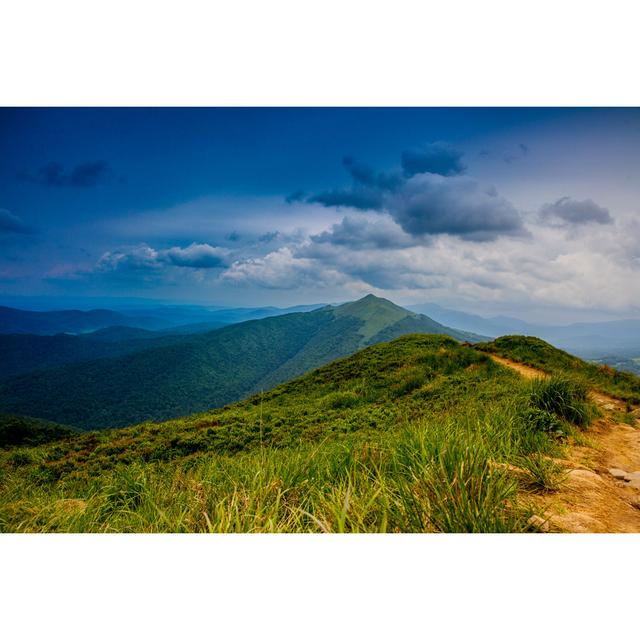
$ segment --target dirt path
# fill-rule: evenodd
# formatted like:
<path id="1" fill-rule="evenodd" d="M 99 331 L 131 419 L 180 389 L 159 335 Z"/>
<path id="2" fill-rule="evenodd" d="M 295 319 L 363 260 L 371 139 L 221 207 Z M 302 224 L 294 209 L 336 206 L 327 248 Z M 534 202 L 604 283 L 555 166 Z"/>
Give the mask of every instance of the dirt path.
<path id="1" fill-rule="evenodd" d="M 627 472 L 640 471 L 640 420 L 635 419 L 635 427 L 620 421 L 619 412 L 626 412 L 626 403 L 600 392 L 591 390 L 590 396 L 604 414 L 592 423 L 579 441 L 570 443 L 567 458 L 556 461 L 568 470 L 567 480 L 558 492 L 534 498 L 546 507 L 545 515 L 552 531 L 603 533 L 624 532 L 640 533 L 640 481 L 629 482 L 614 478 L 609 469 L 620 469 Z M 532 367 L 497 356 L 491 355 L 494 360 L 516 371 L 525 378 L 544 377 L 549 375 Z"/>

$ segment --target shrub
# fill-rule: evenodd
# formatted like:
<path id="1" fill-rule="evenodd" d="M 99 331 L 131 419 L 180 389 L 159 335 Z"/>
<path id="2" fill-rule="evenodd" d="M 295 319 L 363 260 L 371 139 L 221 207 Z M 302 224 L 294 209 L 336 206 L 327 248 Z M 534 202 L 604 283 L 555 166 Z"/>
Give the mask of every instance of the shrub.
<path id="1" fill-rule="evenodd" d="M 554 414 L 544 409 L 541 409 L 536 406 L 528 406 L 524 409 L 523 416 L 525 424 L 535 431 L 540 432 L 558 435 L 564 435 L 563 425 L 559 418 Z"/>
<path id="2" fill-rule="evenodd" d="M 356 393 L 352 392 L 334 392 L 326 395 L 322 400 L 323 408 L 330 409 L 334 409 L 334 410 L 354 407 L 360 403 L 360 399 Z"/>
<path id="3" fill-rule="evenodd" d="M 28 453 L 21 451 L 16 451 L 11 454 L 8 459 L 10 464 L 15 468 L 28 465 L 32 463 L 32 457 Z"/>
<path id="4" fill-rule="evenodd" d="M 530 404 L 536 408 L 556 415 L 582 428 L 588 425 L 593 415 L 593 410 L 587 399 L 588 388 L 580 382 L 574 379 L 558 377 L 553 376 L 547 379 L 535 379 L 531 384 Z"/>
<path id="5" fill-rule="evenodd" d="M 555 491 L 559 489 L 565 480 L 568 472 L 552 459 L 540 454 L 535 454 L 521 458 L 518 465 L 527 472 L 528 484 L 535 489 L 540 489 L 548 491 Z"/>

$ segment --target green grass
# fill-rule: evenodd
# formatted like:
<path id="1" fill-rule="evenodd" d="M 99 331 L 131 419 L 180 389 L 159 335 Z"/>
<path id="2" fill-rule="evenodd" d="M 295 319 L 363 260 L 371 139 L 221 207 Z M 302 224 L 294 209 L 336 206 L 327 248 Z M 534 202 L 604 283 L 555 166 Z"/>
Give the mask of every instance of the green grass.
<path id="1" fill-rule="evenodd" d="M 548 373 L 572 378 L 581 382 L 586 386 L 594 388 L 636 405 L 640 405 L 640 377 L 628 372 L 616 370 L 606 365 L 598 365 L 586 362 L 559 349 L 538 338 L 519 336 L 503 336 L 491 342 L 477 344 L 476 348 L 485 352 L 492 353 L 530 365 Z"/>
<path id="2" fill-rule="evenodd" d="M 266 392 L 218 410 L 164 423 L 146 423 L 123 429 L 84 434 L 65 441 L 0 454 L 0 530 L 7 532 L 49 531 L 76 532 L 531 532 L 528 492 L 510 466 L 523 467 L 523 461 L 562 455 L 563 435 L 571 430 L 561 403 L 545 409 L 561 429 L 543 429 L 530 415 L 534 406 L 531 384 L 493 361 L 487 355 L 442 336 L 413 335 L 370 347 Z"/>

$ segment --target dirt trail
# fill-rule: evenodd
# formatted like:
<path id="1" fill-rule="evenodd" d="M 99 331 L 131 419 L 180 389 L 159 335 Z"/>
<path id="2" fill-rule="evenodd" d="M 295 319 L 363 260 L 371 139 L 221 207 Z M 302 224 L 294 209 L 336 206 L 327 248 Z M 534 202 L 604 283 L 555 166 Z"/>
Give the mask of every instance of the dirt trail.
<path id="1" fill-rule="evenodd" d="M 545 515 L 552 531 L 579 532 L 589 533 L 640 532 L 640 482 L 628 482 L 614 478 L 609 469 L 621 469 L 627 472 L 640 471 L 640 421 L 635 417 L 635 427 L 620 421 L 619 412 L 626 412 L 625 403 L 604 393 L 592 390 L 590 396 L 593 402 L 598 405 L 603 415 L 592 423 L 579 442 L 570 443 L 567 458 L 556 461 L 568 470 L 567 480 L 559 491 L 536 499 L 546 506 Z M 492 355 L 493 360 L 516 371 L 525 378 L 548 377 L 546 373 L 527 365 Z"/>

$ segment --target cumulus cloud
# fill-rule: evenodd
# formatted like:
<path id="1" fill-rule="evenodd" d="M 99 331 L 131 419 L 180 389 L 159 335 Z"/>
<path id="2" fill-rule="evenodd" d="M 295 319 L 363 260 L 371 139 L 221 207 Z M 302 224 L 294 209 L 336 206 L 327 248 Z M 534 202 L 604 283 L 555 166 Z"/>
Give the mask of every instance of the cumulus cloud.
<path id="1" fill-rule="evenodd" d="M 167 266 L 182 267 L 194 269 L 210 269 L 221 268 L 227 265 L 228 251 L 222 248 L 204 244 L 193 243 L 186 248 L 172 247 L 168 249 L 157 250 L 145 244 L 123 250 L 112 251 L 104 253 L 98 263 L 98 271 L 120 271 L 159 270 Z"/>
<path id="2" fill-rule="evenodd" d="M 525 234 L 521 215 L 512 204 L 492 189 L 484 189 L 474 180 L 464 177 L 455 177 L 447 178 L 433 174 L 423 174 L 409 179 L 402 190 L 393 195 L 389 203 L 389 212 L 402 228 L 411 235 L 429 235 L 446 234 L 459 236 L 465 239 L 475 241 L 485 241 L 492 240 L 502 235 L 521 235 Z"/>
<path id="3" fill-rule="evenodd" d="M 33 230 L 27 225 L 17 216 L 5 209 L 0 209 L 0 235 L 29 234 L 33 233 Z"/>
<path id="4" fill-rule="evenodd" d="M 485 187 L 473 180 L 459 175 L 465 169 L 461 162 L 462 153 L 442 143 L 434 143 L 418 151 L 406 151 L 402 153 L 401 162 L 403 173 L 378 173 L 368 166 L 350 157 L 344 158 L 344 165 L 354 181 L 353 187 L 325 191 L 309 197 L 307 201 L 329 207 L 346 207 L 358 210 L 382 212 L 389 215 L 407 234 L 424 239 L 428 236 L 445 234 L 456 235 L 470 241 L 490 241 L 502 235 L 525 235 L 522 217 L 513 205 L 498 194 L 494 186 Z M 341 227 L 336 227 L 331 233 L 334 242 L 348 238 L 352 244 L 358 234 L 362 237 L 362 229 L 355 230 L 355 222 L 343 222 Z M 323 235 L 318 241 L 329 241 L 329 236 Z M 372 239 L 362 239 L 368 243 Z"/>
<path id="5" fill-rule="evenodd" d="M 159 252 L 159 259 L 168 261 L 171 264 L 176 266 L 203 269 L 218 268 L 225 266 L 228 253 L 225 249 L 218 247 L 214 247 L 208 244 L 198 244 L 194 243 L 185 248 L 175 247 Z"/>
<path id="6" fill-rule="evenodd" d="M 316 244 L 329 244 L 347 248 L 351 250 L 401 248 L 416 245 L 416 240 L 406 233 L 388 216 L 379 216 L 375 219 L 368 219 L 364 217 L 347 216 L 339 223 L 335 224 L 328 230 L 316 235 L 311 236 L 311 241 Z"/>
<path id="7" fill-rule="evenodd" d="M 322 287 L 343 284 L 347 277 L 329 266 L 319 270 L 317 262 L 311 259 L 296 256 L 290 247 L 282 247 L 260 258 L 253 258 L 235 261 L 222 275 L 221 279 L 228 282 L 241 285 L 255 285 L 270 289 L 292 289 L 309 286 L 316 287 Z"/>
<path id="8" fill-rule="evenodd" d="M 51 187 L 77 187 L 81 188 L 94 186 L 103 181 L 110 173 L 109 165 L 105 161 L 100 160 L 82 163 L 77 165 L 68 172 L 65 172 L 64 168 L 59 162 L 51 162 L 41 168 L 35 173 L 24 171 L 18 174 L 19 179 L 24 181 L 36 183 Z"/>
<path id="9" fill-rule="evenodd" d="M 466 168 L 461 161 L 463 154 L 451 147 L 443 143 L 433 143 L 420 149 L 403 151 L 401 155 L 401 165 L 405 176 L 409 178 L 417 174 L 425 173 L 438 174 L 444 176 L 452 176 L 461 174 Z"/>
<path id="10" fill-rule="evenodd" d="M 581 225 L 593 223 L 602 224 L 609 224 L 613 223 L 613 219 L 608 209 L 600 206 L 590 199 L 579 201 L 566 196 L 553 203 L 549 203 L 542 206 L 540 210 L 540 215 L 543 220 L 548 220 L 555 221 L 566 224 Z"/>

